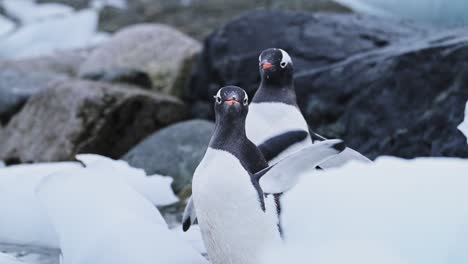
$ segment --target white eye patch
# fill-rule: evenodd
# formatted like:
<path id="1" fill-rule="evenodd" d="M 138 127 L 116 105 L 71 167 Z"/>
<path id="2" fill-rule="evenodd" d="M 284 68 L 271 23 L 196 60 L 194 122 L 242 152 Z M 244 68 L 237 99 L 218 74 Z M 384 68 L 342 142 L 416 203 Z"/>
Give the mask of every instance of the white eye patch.
<path id="1" fill-rule="evenodd" d="M 281 49 L 279 49 L 282 54 L 282 59 L 280 65 L 283 69 L 284 68 L 289 64 L 291 63 L 292 65 L 292 60 L 288 53 L 285 51 Z"/>
<path id="2" fill-rule="evenodd" d="M 245 91 L 244 89 L 244 105 L 247 105 L 248 103 L 248 96 L 246 92 Z"/>
<path id="3" fill-rule="evenodd" d="M 214 97 L 217 103 L 221 103 L 222 100 L 221 95 L 221 89 L 219 89 L 217 93 Z"/>

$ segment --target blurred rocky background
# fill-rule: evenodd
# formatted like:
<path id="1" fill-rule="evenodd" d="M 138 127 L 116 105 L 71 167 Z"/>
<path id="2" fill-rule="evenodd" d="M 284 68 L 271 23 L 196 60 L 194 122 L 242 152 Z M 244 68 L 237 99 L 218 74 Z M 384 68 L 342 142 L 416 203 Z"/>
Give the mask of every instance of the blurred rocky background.
<path id="1" fill-rule="evenodd" d="M 2 0 L 0 5 L 0 159 L 7 164 L 73 160 L 76 153 L 95 153 L 126 160 L 133 166 L 144 168 L 150 174 L 170 175 L 175 179 L 173 187 L 182 199 L 189 195 L 192 173 L 203 155 L 214 127 L 211 98 L 221 86 L 232 84 L 241 86 L 252 96 L 259 83 L 257 57 L 262 50 L 271 47 L 283 48 L 293 56 L 296 72 L 295 81 L 299 104 L 312 129 L 328 138 L 343 138 L 347 144 L 371 158 L 383 155 L 392 155 L 407 158 L 426 156 L 447 156 L 468 158 L 468 148 L 465 137 L 456 127 L 463 121 L 465 104 L 468 99 L 468 30 L 465 26 L 468 4 L 457 0 L 443 8 L 436 0 L 405 1 L 337 0 L 231 0 L 127 0 Z"/>

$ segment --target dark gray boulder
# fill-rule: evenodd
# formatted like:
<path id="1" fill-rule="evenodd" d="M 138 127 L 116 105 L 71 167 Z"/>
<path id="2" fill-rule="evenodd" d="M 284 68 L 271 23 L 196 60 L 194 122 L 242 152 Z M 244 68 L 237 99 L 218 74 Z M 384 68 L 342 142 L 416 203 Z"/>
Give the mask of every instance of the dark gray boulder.
<path id="1" fill-rule="evenodd" d="M 197 64 L 186 93 L 187 99 L 205 102 L 209 102 L 218 89 L 225 85 L 237 85 L 242 87 L 252 96 L 260 81 L 258 70 L 258 56 L 262 50 L 272 47 L 283 48 L 292 56 L 297 73 L 329 65 L 344 60 L 353 55 L 388 46 L 395 43 L 427 34 L 427 30 L 415 26 L 411 24 L 389 20 L 384 20 L 371 17 L 352 14 L 299 13 L 272 11 L 255 11 L 244 14 L 221 27 L 208 37 L 204 44 L 204 48 Z"/>
<path id="2" fill-rule="evenodd" d="M 424 156 L 445 156 L 468 157 L 468 146 L 464 137 L 457 127 L 463 120 L 465 103 L 468 99 L 468 35 L 466 29 L 437 34 L 421 39 L 393 45 L 383 49 L 355 56 L 340 63 L 296 75 L 296 89 L 300 106 L 310 125 L 319 132 L 329 137 L 343 138 L 348 145 L 373 158 L 380 155 L 391 155 L 409 158 Z"/>
<path id="3" fill-rule="evenodd" d="M 195 170 L 204 155 L 214 129 L 214 123 L 203 120 L 193 120 L 175 124 L 160 130 L 149 137 L 130 150 L 122 159 L 127 161 L 133 167 L 143 168 L 147 174 L 160 174 L 170 176 L 174 178 L 173 188 L 177 194 L 185 190 L 190 186 L 192 177 Z"/>
<path id="4" fill-rule="evenodd" d="M 6 68 L 0 70 L 0 123 L 4 125 L 10 120 L 13 115 L 20 111 L 20 110 L 30 97 L 35 94 L 44 89 L 51 82 L 66 79 L 67 77 L 54 74 L 37 72 L 30 72 L 26 74 L 23 72 Z"/>
<path id="5" fill-rule="evenodd" d="M 72 160 L 77 153 L 92 153 L 104 155 L 113 158 L 119 158 L 141 140 L 159 129 L 171 124 L 186 119 L 187 113 L 184 104 L 176 98 L 128 86 L 78 80 L 68 80 L 54 83 L 32 97 L 18 114 L 14 116 L 2 132 L 0 140 L 0 160 L 4 160 L 8 163 L 46 162 L 53 161 Z"/>

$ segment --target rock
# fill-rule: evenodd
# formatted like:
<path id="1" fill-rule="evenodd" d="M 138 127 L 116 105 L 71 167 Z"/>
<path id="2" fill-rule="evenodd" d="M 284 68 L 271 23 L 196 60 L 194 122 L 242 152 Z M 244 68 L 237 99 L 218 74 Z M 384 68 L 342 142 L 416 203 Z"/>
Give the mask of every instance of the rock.
<path id="1" fill-rule="evenodd" d="M 214 129 L 214 123 L 202 120 L 192 120 L 172 125 L 155 133 L 136 146 L 125 155 L 122 159 L 128 162 L 131 166 L 144 169 L 148 175 L 155 174 L 168 175 L 174 177 L 173 187 L 174 191 L 179 194 L 190 186 L 193 173 L 196 168 L 203 157 Z"/>
<path id="2" fill-rule="evenodd" d="M 154 85 L 154 89 L 163 93 L 177 96 L 181 95 L 188 74 L 191 70 L 192 64 L 201 47 L 199 43 L 174 29 L 163 25 L 149 24 L 142 24 L 129 27 L 122 30 L 115 34 L 112 39 L 93 51 L 87 60 L 80 66 L 80 75 L 82 76 L 109 71 L 113 71 L 117 68 L 127 68 L 140 70 L 147 73 L 151 78 Z"/>
<path id="3" fill-rule="evenodd" d="M 412 25 L 390 20 L 380 20 L 373 17 L 361 16 L 350 14 L 322 14 L 258 11 L 254 11 L 237 18 L 216 30 L 205 42 L 203 51 L 196 66 L 196 70 L 191 80 L 186 96 L 192 101 L 210 102 L 213 96 L 220 87 L 230 84 L 238 85 L 247 90 L 251 96 L 257 88 L 260 80 L 258 69 L 258 56 L 263 49 L 274 47 L 285 49 L 293 58 L 296 72 L 298 73 L 342 61 L 352 55 L 387 46 L 403 39 L 412 38 L 426 34 L 426 30 Z"/>
<path id="4" fill-rule="evenodd" d="M 465 104 L 468 99 L 468 40 L 465 29 L 436 34 L 423 38 L 393 45 L 386 48 L 355 56 L 343 62 L 302 74 L 296 76 L 296 88 L 300 106 L 311 127 L 326 136 L 343 138 L 347 144 L 372 158 L 382 155 L 389 155 L 410 158 L 422 156 L 441 156 L 468 157 L 468 146 L 464 137 L 457 127 L 463 120 Z"/>
<path id="5" fill-rule="evenodd" d="M 187 112 L 183 104 L 175 98 L 121 85 L 111 85 L 103 83 L 76 80 L 72 81 L 57 82 L 31 98 L 19 114 L 15 116 L 4 129 L 3 136 L 0 140 L 0 160 L 4 159 L 7 163 L 22 162 L 40 162 L 70 160 L 78 153 L 94 153 L 116 158 L 127 152 L 132 146 L 151 133 L 161 128 L 185 118 Z"/>
<path id="6" fill-rule="evenodd" d="M 232 1 L 216 0 L 188 0 L 174 1 L 152 0 L 133 0 L 128 2 L 128 7 L 124 9 L 109 7 L 103 9 L 100 14 L 100 30 L 112 32 L 116 31 L 125 26 L 138 23 L 158 23 L 170 25 L 187 34 L 199 40 L 203 40 L 207 36 L 215 29 L 229 20 L 248 10 L 263 8 L 268 9 L 293 10 L 304 11 L 320 11 L 349 12 L 350 10 L 342 6 L 331 0 L 265 0 L 261 1 L 241 0 Z"/>
<path id="7" fill-rule="evenodd" d="M 138 86 L 142 88 L 148 89 L 152 89 L 153 86 L 151 78 L 149 77 L 147 73 L 140 70 L 124 68 L 117 68 L 112 70 L 83 75 L 82 78 L 91 80 L 98 81 L 113 83 L 124 83 Z"/>
<path id="8" fill-rule="evenodd" d="M 29 72 L 21 71 L 13 68 L 5 67 L 0 67 L 0 124 L 6 124 L 13 115 L 20 111 L 23 106 L 31 96 L 46 88 L 49 83 L 53 81 L 62 80 L 66 79 L 66 76 L 42 72 L 33 71 Z"/>

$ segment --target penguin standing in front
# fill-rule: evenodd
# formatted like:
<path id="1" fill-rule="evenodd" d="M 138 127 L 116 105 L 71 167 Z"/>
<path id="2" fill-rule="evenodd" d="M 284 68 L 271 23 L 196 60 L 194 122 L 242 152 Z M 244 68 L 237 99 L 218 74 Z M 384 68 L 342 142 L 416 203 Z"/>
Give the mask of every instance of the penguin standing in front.
<path id="1" fill-rule="evenodd" d="M 345 147 L 341 141 L 335 140 L 328 140 L 306 149 L 299 151 L 275 165 L 269 167 L 259 148 L 246 137 L 245 122 L 248 111 L 248 97 L 243 89 L 233 86 L 228 86 L 220 89 L 215 97 L 216 126 L 207 150 L 201 162 L 195 171 L 192 186 L 192 197 L 202 236 L 211 262 L 215 264 L 257 264 L 264 247 L 281 245 L 282 241 L 277 225 L 277 218 L 272 215 L 265 206 L 264 194 L 274 194 L 286 191 L 292 187 L 301 173 L 310 169 L 314 169 L 316 165 L 339 154 Z M 260 172 L 251 174 L 252 170 Z"/>

